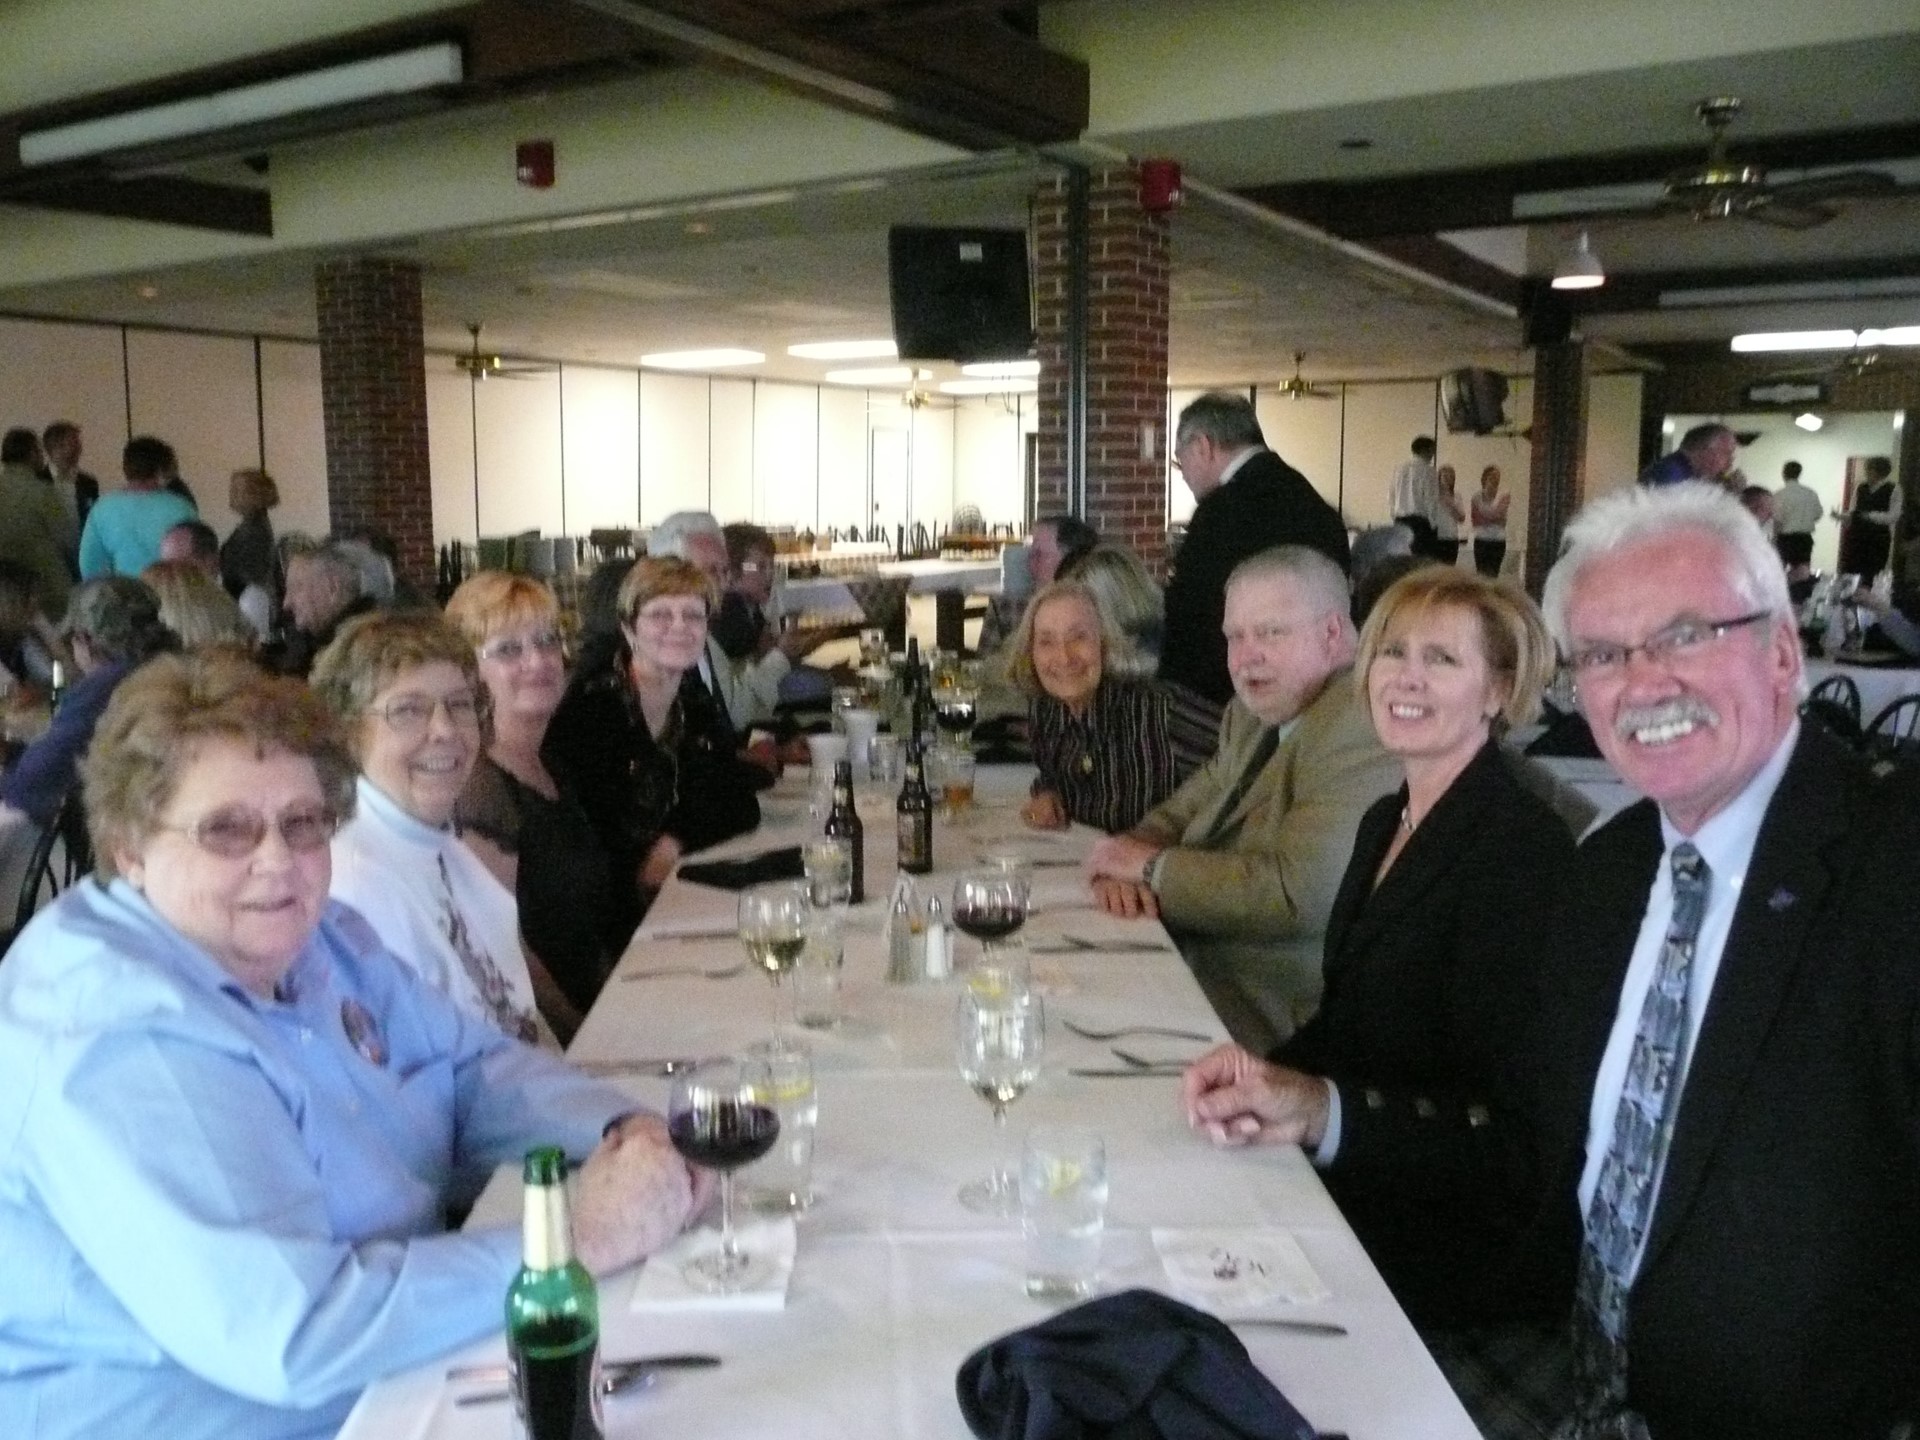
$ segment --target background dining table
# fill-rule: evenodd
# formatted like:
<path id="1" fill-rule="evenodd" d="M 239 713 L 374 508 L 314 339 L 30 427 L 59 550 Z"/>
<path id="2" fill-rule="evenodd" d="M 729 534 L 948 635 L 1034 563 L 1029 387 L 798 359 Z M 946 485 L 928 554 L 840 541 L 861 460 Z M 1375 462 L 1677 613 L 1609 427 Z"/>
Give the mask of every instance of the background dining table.
<path id="1" fill-rule="evenodd" d="M 799 1218 L 797 1252 L 784 1308 L 635 1312 L 635 1270 L 602 1281 L 603 1357 L 704 1351 L 724 1358 L 717 1369 L 669 1373 L 645 1391 L 607 1401 L 606 1435 L 802 1440 L 961 1440 L 968 1432 L 955 1399 L 954 1372 L 975 1348 L 1051 1313 L 1025 1295 L 1021 1223 L 979 1216 L 958 1203 L 957 1188 L 986 1171 L 998 1154 L 990 1112 L 957 1075 L 952 1030 L 961 981 L 890 983 L 880 925 L 894 877 L 892 795 L 861 785 L 868 901 L 848 913 L 841 1023 L 829 1032 L 802 1032 L 812 1047 L 819 1105 L 812 1206 Z M 1036 861 L 1034 914 L 1022 933 L 1048 1014 L 1042 1078 L 1009 1112 L 1013 1141 L 1040 1121 L 1091 1127 L 1105 1139 L 1112 1187 L 1098 1286 L 1171 1289 L 1152 1232 L 1294 1238 L 1328 1295 L 1311 1303 L 1262 1305 L 1257 1314 L 1344 1326 L 1342 1335 L 1259 1327 L 1238 1329 L 1256 1363 L 1317 1428 L 1363 1440 L 1473 1440 L 1477 1433 L 1305 1157 L 1293 1146 L 1222 1152 L 1188 1129 L 1177 1104 L 1178 1076 L 1085 1078 L 1070 1069 L 1126 1069 L 1109 1044 L 1072 1035 L 1064 1021 L 1096 1029 L 1153 1025 L 1224 1039 L 1224 1031 L 1157 923 L 1119 921 L 1093 911 L 1076 867 L 1092 833 L 1036 834 L 1017 820 L 1030 769 L 983 766 L 971 817 L 937 823 L 935 890 L 950 891 L 954 873 L 990 851 L 1017 848 Z M 769 980 L 749 967 L 732 932 L 736 894 L 676 879 L 665 888 L 569 1051 L 592 1066 L 728 1053 L 769 1035 L 777 1008 Z M 506 1406 L 457 1404 L 472 1385 L 448 1379 L 451 1366 L 501 1359 L 499 1337 L 369 1388 L 342 1431 L 342 1440 L 489 1440 L 510 1433 Z M 810 828 L 804 770 L 769 794 L 762 829 L 712 853 L 741 854 L 800 841 Z M 518 1177 L 503 1170 L 467 1223 L 515 1224 Z M 1143 1035 L 1114 1043 L 1153 1059 L 1186 1060 L 1210 1042 Z M 638 1101 L 664 1109 L 669 1081 L 637 1073 L 621 1078 Z M 1107 940 L 1166 947 L 1102 953 Z M 956 959 L 963 967 L 978 947 L 959 937 Z"/>

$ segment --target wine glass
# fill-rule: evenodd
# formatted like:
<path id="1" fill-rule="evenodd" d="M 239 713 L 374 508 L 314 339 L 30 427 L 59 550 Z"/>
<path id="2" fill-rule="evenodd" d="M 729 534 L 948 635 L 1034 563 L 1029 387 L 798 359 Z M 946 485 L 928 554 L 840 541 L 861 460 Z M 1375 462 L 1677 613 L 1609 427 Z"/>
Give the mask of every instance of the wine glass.
<path id="1" fill-rule="evenodd" d="M 773 1104 L 773 1083 L 767 1062 L 748 1058 L 706 1060 L 675 1078 L 669 1103 L 668 1127 L 672 1145 L 688 1163 L 719 1172 L 721 1195 L 721 1243 L 718 1250 L 689 1260 L 682 1270 L 689 1283 L 708 1292 L 727 1293 L 752 1287 L 766 1278 L 771 1267 L 769 1259 L 740 1250 L 733 1231 L 733 1171 L 768 1154 L 779 1135 L 779 1119 Z"/>
<path id="2" fill-rule="evenodd" d="M 798 882 L 781 882 L 755 886 L 743 892 L 738 903 L 737 918 L 738 935 L 751 961 L 768 974 L 775 988 L 774 1028 L 777 1033 L 784 1017 L 780 996 L 782 977 L 791 970 L 805 945 L 810 895 L 808 886 Z"/>
<path id="3" fill-rule="evenodd" d="M 1006 1110 L 1037 1079 L 1044 1042 L 1044 1014 L 1041 999 L 1025 987 L 997 987 L 989 994 L 968 985 L 959 996 L 956 1024 L 956 1057 L 961 1076 L 976 1094 L 988 1102 L 994 1114 L 996 1156 L 994 1169 L 985 1180 L 969 1182 L 960 1189 L 959 1198 L 968 1210 L 1007 1217 L 1019 1213 L 1018 1184 L 1006 1158 Z"/>
<path id="4" fill-rule="evenodd" d="M 978 966 L 984 970 L 1010 967 L 1003 942 L 1016 933 L 1026 921 L 1030 885 L 1023 875 L 994 868 L 970 871 L 956 881 L 952 899 L 952 922 L 964 933 L 981 942 L 983 949 Z"/>

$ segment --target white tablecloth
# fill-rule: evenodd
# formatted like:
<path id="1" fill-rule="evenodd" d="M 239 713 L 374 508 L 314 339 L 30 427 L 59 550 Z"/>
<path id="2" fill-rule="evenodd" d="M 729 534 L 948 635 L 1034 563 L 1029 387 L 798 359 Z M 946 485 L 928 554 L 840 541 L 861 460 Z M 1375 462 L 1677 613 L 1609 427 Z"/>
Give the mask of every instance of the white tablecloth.
<path id="1" fill-rule="evenodd" d="M 848 934 L 844 1024 L 813 1039 L 820 1105 L 815 1164 L 816 1204 L 801 1218 L 798 1259 L 784 1312 L 664 1317 L 631 1314 L 632 1273 L 602 1283 L 603 1351 L 609 1358 L 666 1351 L 708 1351 L 726 1358 L 720 1371 L 666 1376 L 652 1391 L 608 1403 L 607 1435 L 812 1440 L 960 1440 L 968 1434 L 954 1399 L 954 1373 L 971 1350 L 1047 1313 L 1023 1294 L 1023 1249 L 1017 1221 L 983 1220 L 957 1203 L 956 1188 L 989 1168 L 995 1144 L 989 1110 L 960 1083 L 951 1058 L 955 985 L 888 985 L 876 926 L 853 922 Z M 1351 1334 L 1333 1339 L 1259 1328 L 1240 1331 L 1256 1361 L 1315 1425 L 1363 1440 L 1472 1440 L 1476 1433 L 1306 1160 L 1293 1148 L 1221 1153 L 1188 1132 L 1177 1110 L 1175 1079 L 1074 1079 L 1068 1068 L 1115 1064 L 1106 1045 L 1070 1036 L 1060 1019 L 1100 1026 L 1149 1023 L 1223 1034 L 1185 967 L 1173 953 L 1034 955 L 1035 983 L 1050 995 L 1045 1074 L 1009 1118 L 1015 1138 L 1036 1122 L 1072 1120 L 1106 1137 L 1112 1188 L 1101 1284 L 1165 1286 L 1149 1228 L 1283 1227 L 1296 1236 L 1333 1298 L 1292 1312 L 1344 1323 Z M 572 1048 L 585 1061 L 723 1052 L 767 1034 L 775 1008 L 771 985 L 747 969 L 730 979 L 611 980 Z M 461 1440 L 506 1434 L 503 1406 L 457 1408 L 443 1374 L 450 1363 L 499 1358 L 499 1339 L 367 1391 L 341 1440 Z M 1059 905 L 1079 889 L 1073 871 L 1040 869 L 1036 885 L 1056 895 L 1056 908 L 1029 921 L 1029 936 L 1165 938 L 1158 928 Z M 721 967 L 741 957 L 736 941 L 723 937 L 635 940 L 619 971 L 695 963 Z M 1017 825 L 1005 804 L 987 807 L 964 829 L 940 823 L 935 856 L 947 872 Z M 733 895 L 675 881 L 656 904 L 647 928 L 686 927 L 732 910 Z M 889 887 L 892 834 L 879 795 L 865 798 L 871 892 Z M 749 849 L 793 839 L 805 820 L 800 784 L 789 784 L 776 799 L 774 824 L 728 849 Z M 503 1173 L 476 1210 L 474 1224 L 515 1216 L 519 1185 Z M 982 770 L 982 798 L 1023 792 L 1022 777 Z M 1134 1049 L 1186 1057 L 1201 1045 L 1139 1038 Z M 664 1106 L 666 1081 L 633 1081 L 636 1097 Z M 1085 836 L 1063 839 L 1063 854 L 1083 849 Z"/>
<path id="2" fill-rule="evenodd" d="M 927 594 L 945 590 L 958 590 L 970 593 L 998 593 L 1002 572 L 998 561 L 954 561 L 933 559 L 882 562 L 869 573 L 883 577 L 908 579 L 909 594 Z M 825 575 L 806 579 L 783 579 L 776 595 L 775 606 L 779 613 L 841 613 L 859 609 L 847 584 L 847 576 Z"/>

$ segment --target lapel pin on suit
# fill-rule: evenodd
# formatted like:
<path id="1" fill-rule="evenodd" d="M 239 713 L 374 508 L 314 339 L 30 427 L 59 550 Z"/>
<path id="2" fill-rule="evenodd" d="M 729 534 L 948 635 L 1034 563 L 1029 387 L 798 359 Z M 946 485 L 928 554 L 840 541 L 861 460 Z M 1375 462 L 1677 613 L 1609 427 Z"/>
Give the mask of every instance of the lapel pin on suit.
<path id="1" fill-rule="evenodd" d="M 1783 913 L 1795 903 L 1797 898 L 1795 894 L 1784 887 L 1778 887 L 1770 896 L 1767 903 L 1770 910 L 1776 913 Z"/>

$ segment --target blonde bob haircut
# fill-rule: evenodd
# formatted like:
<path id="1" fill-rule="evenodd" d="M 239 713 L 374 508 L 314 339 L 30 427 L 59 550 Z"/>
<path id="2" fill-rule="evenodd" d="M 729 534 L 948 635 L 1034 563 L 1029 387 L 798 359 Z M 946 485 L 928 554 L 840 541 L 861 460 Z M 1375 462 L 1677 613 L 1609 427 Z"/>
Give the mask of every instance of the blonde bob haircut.
<path id="1" fill-rule="evenodd" d="M 226 648 L 192 654 L 168 654 L 149 661 L 116 686 L 81 766 L 85 805 L 99 876 L 109 880 L 117 873 L 116 854 L 139 850 L 154 834 L 181 781 L 209 742 L 230 741 L 249 748 L 259 758 L 285 754 L 312 762 L 328 809 L 342 822 L 354 814 L 356 764 L 336 716 L 317 695 L 297 679 L 270 675 L 244 656 Z"/>
<path id="2" fill-rule="evenodd" d="M 1555 671 L 1555 649 L 1539 610 L 1528 596 L 1513 585 L 1453 567 L 1425 566 L 1411 572 L 1383 591 L 1360 634 L 1353 678 L 1363 703 L 1367 702 L 1367 676 L 1390 632 L 1398 633 L 1417 619 L 1444 610 L 1463 610 L 1477 618 L 1482 651 L 1490 671 L 1505 682 L 1506 692 L 1492 728 L 1496 735 L 1531 722 L 1539 714 L 1542 694 Z"/>
<path id="3" fill-rule="evenodd" d="M 702 597 L 710 616 L 718 599 L 705 574 L 690 562 L 675 556 L 645 556 L 635 562 L 622 581 L 616 599 L 616 612 L 624 626 L 633 626 L 641 609 L 653 600 L 668 596 L 685 595 Z"/>
<path id="4" fill-rule="evenodd" d="M 139 577 L 157 597 L 160 621 L 175 635 L 184 649 L 192 651 L 218 645 L 232 645 L 250 653 L 258 637 L 236 603 L 221 584 L 189 561 L 158 561 L 144 569 Z"/>
<path id="5" fill-rule="evenodd" d="M 447 600 L 444 617 L 461 631 L 476 650 L 499 632 L 521 625 L 558 624 L 560 612 L 555 594 L 545 582 L 532 576 L 499 570 L 481 570 L 463 581 Z"/>
<path id="6" fill-rule="evenodd" d="M 363 721 L 377 695 L 402 676 L 432 663 L 445 662 L 459 669 L 484 712 L 487 693 L 480 679 L 475 648 L 459 630 L 437 614 L 414 612 L 375 612 L 350 619 L 315 660 L 309 683 L 345 725 L 348 741 L 358 757 L 363 743 Z"/>
<path id="7" fill-rule="evenodd" d="M 1099 633 L 1103 677 L 1124 673 L 1131 648 L 1112 616 L 1100 603 L 1093 590 L 1079 579 L 1056 579 L 1044 586 L 1031 597 L 1007 646 L 1007 676 L 1010 683 L 1032 699 L 1046 695 L 1032 660 L 1033 637 L 1038 613 L 1045 604 L 1064 599 L 1078 600 L 1089 608 L 1095 617 Z"/>

